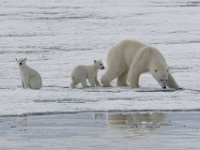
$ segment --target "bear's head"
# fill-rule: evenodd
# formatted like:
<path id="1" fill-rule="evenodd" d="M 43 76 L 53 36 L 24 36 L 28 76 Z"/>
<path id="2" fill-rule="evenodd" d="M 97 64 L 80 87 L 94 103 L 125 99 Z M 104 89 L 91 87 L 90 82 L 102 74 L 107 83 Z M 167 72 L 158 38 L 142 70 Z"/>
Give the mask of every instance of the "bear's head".
<path id="1" fill-rule="evenodd" d="M 94 65 L 99 69 L 103 70 L 105 68 L 101 60 L 97 61 L 98 60 L 94 60 Z"/>
<path id="2" fill-rule="evenodd" d="M 24 66 L 26 63 L 27 58 L 21 58 L 17 59 L 16 57 L 16 61 L 19 67 Z"/>
<path id="3" fill-rule="evenodd" d="M 168 80 L 168 69 L 155 69 L 154 72 L 155 70 L 154 75 L 154 77 L 163 89 L 166 89 L 167 84 Z"/>

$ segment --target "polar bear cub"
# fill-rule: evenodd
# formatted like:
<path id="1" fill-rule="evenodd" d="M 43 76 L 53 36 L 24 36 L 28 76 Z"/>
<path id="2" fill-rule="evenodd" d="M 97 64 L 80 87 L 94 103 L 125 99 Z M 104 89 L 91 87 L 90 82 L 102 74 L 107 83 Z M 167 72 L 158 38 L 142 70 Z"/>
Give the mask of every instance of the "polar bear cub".
<path id="1" fill-rule="evenodd" d="M 26 65 L 27 58 L 26 60 L 26 58 L 18 59 L 16 57 L 16 61 L 18 65 L 20 71 L 20 75 L 22 83 L 22 87 L 26 89 L 28 88 L 32 89 L 36 89 L 37 90 L 41 88 L 42 86 L 42 80 L 40 75 L 37 71 L 30 67 Z"/>
<path id="2" fill-rule="evenodd" d="M 79 65 L 74 68 L 71 74 L 71 79 L 72 81 L 71 86 L 72 88 L 76 88 L 76 85 L 80 83 L 81 83 L 83 88 L 84 88 L 88 87 L 86 79 L 87 81 L 87 78 L 89 82 L 92 87 L 98 86 L 100 85 L 98 80 L 97 77 L 97 73 L 99 69 L 103 70 L 105 68 L 101 60 L 98 61 L 94 60 L 94 63 L 91 65 Z"/>

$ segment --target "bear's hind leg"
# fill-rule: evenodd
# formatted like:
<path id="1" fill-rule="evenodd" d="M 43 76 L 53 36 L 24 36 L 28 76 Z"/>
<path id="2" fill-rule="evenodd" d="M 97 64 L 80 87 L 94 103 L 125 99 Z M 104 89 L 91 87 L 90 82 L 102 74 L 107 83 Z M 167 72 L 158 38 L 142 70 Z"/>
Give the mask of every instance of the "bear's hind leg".
<path id="1" fill-rule="evenodd" d="M 111 87 L 110 82 L 116 78 L 117 76 L 118 78 L 118 75 L 123 73 L 124 70 L 113 71 L 108 69 L 105 74 L 101 77 L 101 82 L 104 87 L 110 87 L 110 85 Z"/>
<path id="2" fill-rule="evenodd" d="M 76 85 L 73 83 L 71 83 L 71 88 L 76 88 Z"/>
<path id="3" fill-rule="evenodd" d="M 42 85 L 39 78 L 35 77 L 31 77 L 33 78 L 30 78 L 29 83 L 29 85 L 28 85 L 30 89 L 40 90 L 39 89 L 43 86 Z"/>
<path id="4" fill-rule="evenodd" d="M 78 83 L 76 82 L 72 82 L 71 84 L 71 88 L 76 88 L 76 87 Z"/>
<path id="5" fill-rule="evenodd" d="M 117 79 L 117 86 L 127 86 L 127 77 L 128 71 L 127 70 L 121 74 Z"/>
<path id="6" fill-rule="evenodd" d="M 76 88 L 76 86 L 78 83 L 77 81 L 76 83 L 75 77 L 71 77 L 71 88 Z"/>

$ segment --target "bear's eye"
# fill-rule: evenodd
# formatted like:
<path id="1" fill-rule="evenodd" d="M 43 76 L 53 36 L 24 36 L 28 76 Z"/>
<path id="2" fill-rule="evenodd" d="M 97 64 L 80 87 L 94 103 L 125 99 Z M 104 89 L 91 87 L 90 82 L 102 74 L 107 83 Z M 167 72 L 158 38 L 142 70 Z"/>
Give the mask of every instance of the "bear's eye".
<path id="1" fill-rule="evenodd" d="M 163 80 L 164 79 L 160 79 L 161 83 Z"/>

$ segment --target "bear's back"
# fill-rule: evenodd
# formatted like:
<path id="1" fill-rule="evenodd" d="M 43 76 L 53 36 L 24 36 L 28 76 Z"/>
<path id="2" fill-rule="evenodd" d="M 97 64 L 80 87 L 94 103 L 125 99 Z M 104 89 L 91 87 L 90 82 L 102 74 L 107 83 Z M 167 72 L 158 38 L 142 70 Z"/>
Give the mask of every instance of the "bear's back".
<path id="1" fill-rule="evenodd" d="M 140 42 L 136 40 L 132 40 L 129 39 L 125 40 L 124 40 L 114 45 L 109 51 L 107 56 L 107 60 L 108 64 L 111 62 L 108 62 L 114 60 L 119 60 L 123 62 L 129 66 L 131 65 L 133 59 L 139 51 L 142 48 L 148 46 L 147 44 Z"/>

